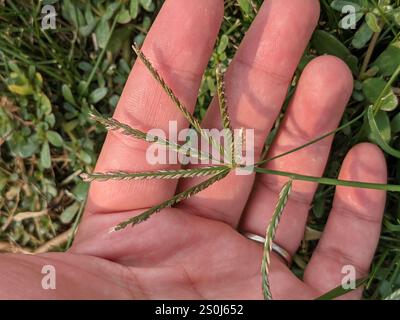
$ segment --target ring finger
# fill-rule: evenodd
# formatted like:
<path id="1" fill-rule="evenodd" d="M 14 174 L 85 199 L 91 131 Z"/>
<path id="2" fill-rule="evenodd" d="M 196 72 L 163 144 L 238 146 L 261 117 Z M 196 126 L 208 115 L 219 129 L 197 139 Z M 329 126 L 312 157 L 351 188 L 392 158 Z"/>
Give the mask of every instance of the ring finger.
<path id="1" fill-rule="evenodd" d="M 278 134 L 267 158 L 273 157 L 298 147 L 322 135 L 335 129 L 338 125 L 346 105 L 352 92 L 353 80 L 351 73 L 346 65 L 339 59 L 329 56 L 324 56 L 315 59 L 307 66 L 302 75 L 295 94 L 292 100 Z M 292 190 L 276 235 L 276 241 L 292 254 L 296 251 L 303 236 L 310 204 L 317 187 L 315 183 L 302 182 L 294 181 Z M 268 175 L 260 175 L 257 179 L 241 222 L 241 229 L 263 236 L 267 224 L 270 220 L 277 202 L 279 192 L 287 178 Z M 326 165 L 333 137 L 329 137 L 296 152 L 270 162 L 267 166 L 268 169 L 291 172 L 306 175 L 321 176 Z"/>

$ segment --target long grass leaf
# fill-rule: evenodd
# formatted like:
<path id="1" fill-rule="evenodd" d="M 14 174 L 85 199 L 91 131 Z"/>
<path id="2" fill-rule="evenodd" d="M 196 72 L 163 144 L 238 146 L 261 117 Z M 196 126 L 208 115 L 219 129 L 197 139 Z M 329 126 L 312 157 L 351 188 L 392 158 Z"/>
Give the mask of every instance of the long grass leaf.
<path id="1" fill-rule="evenodd" d="M 368 280 L 368 278 L 362 278 L 364 279 L 360 279 L 356 280 L 356 282 L 355 289 L 346 289 L 341 285 L 324 294 L 314 300 L 332 300 L 344 295 L 355 290 L 365 284 Z"/>
<path id="2" fill-rule="evenodd" d="M 384 300 L 400 300 L 400 289 L 394 292 L 390 295 L 385 298 Z"/>
<path id="3" fill-rule="evenodd" d="M 383 184 L 375 183 L 368 183 L 355 181 L 351 181 L 336 179 L 303 175 L 298 174 L 290 172 L 286 172 L 255 167 L 252 167 L 247 169 L 249 170 L 253 170 L 258 173 L 264 174 L 268 174 L 280 176 L 284 176 L 294 180 L 304 181 L 317 183 L 325 185 L 338 186 L 351 187 L 367 189 L 389 191 L 396 192 L 400 192 L 400 185 Z M 245 166 L 242 170 L 247 170 Z"/>
<path id="4" fill-rule="evenodd" d="M 343 125 L 336 129 L 321 136 L 317 138 L 312 140 L 305 144 L 278 155 L 268 158 L 257 163 L 258 166 L 265 164 L 272 161 L 283 157 L 293 153 L 301 150 L 309 146 L 325 139 L 328 137 L 333 135 L 345 129 L 364 117 L 366 111 L 363 111 L 362 113 L 355 118 Z"/>

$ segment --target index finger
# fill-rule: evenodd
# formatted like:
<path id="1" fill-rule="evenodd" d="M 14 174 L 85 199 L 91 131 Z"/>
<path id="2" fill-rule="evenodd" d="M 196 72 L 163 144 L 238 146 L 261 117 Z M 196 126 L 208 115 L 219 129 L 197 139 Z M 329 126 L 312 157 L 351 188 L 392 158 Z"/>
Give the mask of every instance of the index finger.
<path id="1" fill-rule="evenodd" d="M 163 6 L 147 37 L 143 47 L 143 51 L 177 96 L 191 112 L 194 108 L 202 76 L 211 55 L 223 15 L 223 0 L 167 0 Z M 146 68 L 138 59 L 130 75 L 114 115 L 117 120 L 145 132 L 154 128 L 160 129 L 168 134 L 169 120 L 177 120 L 177 130 L 187 127 L 187 122 Z M 87 211 L 94 212 L 117 212 L 150 207 L 169 198 L 175 193 L 176 181 L 113 181 L 108 183 L 96 182 L 92 183 L 89 195 Z M 118 171 L 136 172 L 171 168 L 171 166 L 151 165 L 146 161 L 146 153 L 147 143 L 127 137 L 115 132 L 110 132 L 107 137 L 96 167 L 97 172 Z"/>

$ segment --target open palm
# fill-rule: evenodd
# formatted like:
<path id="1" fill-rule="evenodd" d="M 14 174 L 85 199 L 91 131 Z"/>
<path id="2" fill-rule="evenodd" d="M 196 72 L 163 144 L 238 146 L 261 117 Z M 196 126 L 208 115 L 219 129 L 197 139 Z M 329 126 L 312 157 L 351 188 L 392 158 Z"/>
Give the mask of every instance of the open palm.
<path id="1" fill-rule="evenodd" d="M 86 211 L 73 246 L 68 253 L 53 253 L 37 256 L 5 255 L 0 258 L 0 278 L 2 298 L 111 298 L 262 299 L 261 276 L 262 245 L 245 238 L 239 231 L 263 235 L 272 215 L 279 191 L 286 180 L 275 176 L 239 176 L 232 174 L 174 208 L 166 209 L 141 225 L 112 233 L 108 232 L 113 226 L 171 197 L 179 190 L 184 190 L 200 181 L 196 178 L 179 181 L 142 181 L 94 182 L 91 187 Z M 235 128 L 253 128 L 256 135 L 256 154 L 260 155 L 267 135 L 271 129 L 283 103 L 294 72 L 318 20 L 319 8 L 317 0 L 271 0 L 265 2 L 226 74 L 226 90 L 232 123 Z M 344 265 L 354 266 L 358 279 L 367 274 L 377 244 L 386 194 L 380 191 L 338 187 L 330 217 L 322 238 L 305 272 L 304 282 L 295 277 L 278 256 L 273 254 L 270 277 L 273 297 L 279 299 L 307 299 L 316 297 L 340 284 Z M 143 50 L 169 85 L 189 109 L 193 110 L 202 76 L 211 54 L 223 15 L 223 0 L 167 0 L 147 37 Z M 325 55 L 314 60 L 304 70 L 277 137 L 269 152 L 273 156 L 295 148 L 337 127 L 352 90 L 352 76 L 345 64 L 336 58 Z M 168 132 L 168 120 L 177 120 L 179 129 L 187 127 L 186 121 L 139 60 L 132 71 L 114 116 L 117 120 L 145 131 L 157 127 Z M 167 166 L 151 166 L 146 161 L 147 144 L 116 133 L 109 133 L 95 171 L 126 171 L 135 172 L 172 168 Z M 316 188 L 315 183 L 295 182 L 275 239 L 278 244 L 294 255 L 303 237 L 309 208 Z M 340 175 L 341 179 L 386 183 L 386 166 L 384 157 L 378 148 L 369 144 L 361 144 L 351 150 L 344 161 Z M 333 138 L 328 138 L 302 150 L 269 163 L 268 168 L 316 176 L 322 176 Z M 41 267 L 47 264 L 55 266 L 57 273 L 57 290 L 41 289 Z M 220 128 L 218 101 L 214 99 L 203 124 L 205 128 Z M 362 291 L 356 290 L 346 297 L 359 298 Z"/>

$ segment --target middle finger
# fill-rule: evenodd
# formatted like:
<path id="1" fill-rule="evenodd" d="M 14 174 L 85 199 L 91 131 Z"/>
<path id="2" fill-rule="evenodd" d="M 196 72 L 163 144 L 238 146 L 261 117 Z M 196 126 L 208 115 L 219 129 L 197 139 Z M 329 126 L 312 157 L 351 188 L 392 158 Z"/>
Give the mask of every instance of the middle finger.
<path id="1" fill-rule="evenodd" d="M 275 121 L 285 98 L 290 81 L 315 27 L 319 16 L 319 0 L 271 0 L 265 1 L 256 19 L 245 37 L 237 54 L 231 64 L 226 75 L 226 91 L 229 111 L 233 129 L 254 129 L 255 139 L 255 161 L 260 155 L 267 135 Z M 234 171 L 227 177 L 200 193 L 183 202 L 181 206 L 188 210 L 209 218 L 226 222 L 236 227 L 254 182 L 254 175 L 246 176 L 237 176 Z M 218 103 L 218 99 L 214 99 L 206 116 L 203 128 L 221 128 Z M 181 183 L 180 188 L 184 189 L 199 183 L 201 179 L 191 179 Z"/>

